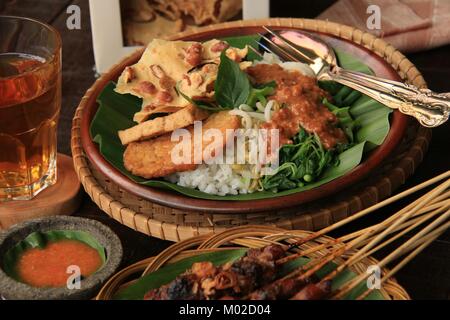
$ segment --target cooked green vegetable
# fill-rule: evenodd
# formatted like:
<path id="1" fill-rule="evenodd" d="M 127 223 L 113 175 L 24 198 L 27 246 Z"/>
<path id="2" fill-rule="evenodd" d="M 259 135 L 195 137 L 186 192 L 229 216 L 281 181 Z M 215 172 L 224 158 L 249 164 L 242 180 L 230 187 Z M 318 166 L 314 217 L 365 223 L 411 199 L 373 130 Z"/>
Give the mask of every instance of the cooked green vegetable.
<path id="1" fill-rule="evenodd" d="M 325 150 L 320 142 L 319 138 L 315 135 L 307 133 L 304 129 L 300 129 L 299 133 L 293 137 L 293 143 L 285 145 L 280 148 L 279 160 L 280 165 L 274 175 L 267 175 L 262 178 L 262 185 L 265 190 L 276 192 L 282 191 L 304 186 L 319 179 L 324 171 L 331 166 L 337 166 L 339 162 L 337 155 L 345 149 L 344 145 L 332 150 Z"/>
<path id="2" fill-rule="evenodd" d="M 334 113 L 339 120 L 339 125 L 345 133 L 348 139 L 348 144 L 341 144 L 332 150 L 325 150 L 317 136 L 308 133 L 303 129 L 292 139 L 294 144 L 285 145 L 280 148 L 280 166 L 274 175 L 263 176 L 262 185 L 265 190 L 269 190 L 273 192 L 278 192 L 282 190 L 287 190 L 298 187 L 303 187 L 319 179 L 325 170 L 331 167 L 339 165 L 338 155 L 352 146 L 355 140 L 353 133 L 356 127 L 355 122 L 350 113 L 350 107 L 342 107 L 346 101 L 352 101 L 353 104 L 360 96 L 359 92 L 355 100 L 354 90 L 350 90 L 346 87 L 341 86 L 335 93 L 334 98 L 336 101 L 340 101 L 340 107 L 333 104 L 324 98 L 323 103 L 330 111 Z"/>
<path id="3" fill-rule="evenodd" d="M 353 143 L 354 141 L 354 134 L 353 134 L 355 127 L 355 122 L 351 116 L 349 109 L 351 108 L 347 107 L 338 107 L 335 105 L 331 103 L 325 98 L 323 101 L 323 103 L 331 112 L 335 114 L 339 121 L 339 125 L 347 136 L 349 143 Z"/>
<path id="4" fill-rule="evenodd" d="M 276 82 L 275 81 L 271 81 L 271 82 L 257 86 L 251 89 L 250 94 L 246 102 L 246 104 L 254 108 L 256 107 L 256 102 L 261 102 L 263 106 L 264 105 L 268 102 L 267 101 L 266 97 L 273 94 L 275 91 L 276 86 Z"/>

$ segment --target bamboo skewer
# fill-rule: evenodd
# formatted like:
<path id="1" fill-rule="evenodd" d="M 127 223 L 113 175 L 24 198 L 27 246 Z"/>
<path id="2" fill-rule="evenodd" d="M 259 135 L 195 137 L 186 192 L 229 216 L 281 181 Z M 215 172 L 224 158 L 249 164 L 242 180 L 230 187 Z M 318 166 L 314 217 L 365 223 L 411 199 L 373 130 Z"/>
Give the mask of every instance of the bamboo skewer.
<path id="1" fill-rule="evenodd" d="M 410 221 L 414 223 L 405 223 L 405 228 L 394 236 L 376 247 L 372 249 L 368 252 L 355 261 L 355 263 L 367 257 L 380 250 L 389 244 L 393 242 L 401 237 L 405 235 L 409 232 L 417 228 L 417 227 L 438 214 L 450 208 L 450 200 L 445 207 L 439 208 L 426 215 L 417 218 Z"/>
<path id="2" fill-rule="evenodd" d="M 415 229 L 432 218 L 445 211 L 445 213 L 434 220 L 396 250 L 383 259 L 378 265 L 382 267 L 417 247 L 423 248 L 420 251 L 416 249 L 396 267 L 390 276 L 396 272 L 408 262 L 433 240 L 450 227 L 450 222 L 432 231 L 450 217 L 450 191 L 446 191 L 450 185 L 449 179 L 381 223 L 331 241 L 300 252 L 294 256 L 305 255 L 332 245 L 343 244 L 343 246 L 336 249 L 320 259 L 311 261 L 283 278 L 287 278 L 300 274 L 299 279 L 306 279 L 315 273 L 328 263 L 352 249 L 363 246 L 359 250 L 320 281 L 331 280 L 346 268 L 358 262 Z M 369 276 L 364 274 L 351 281 L 335 292 L 334 297 L 338 298 L 343 296 Z M 398 232 L 386 241 L 380 243 L 385 237 Z M 318 237 L 317 232 L 307 239 Z M 429 185 L 429 180 L 421 185 Z M 329 230 L 336 229 L 334 224 Z M 300 242 L 307 243 L 304 238 Z M 298 246 L 299 241 L 293 244 Z M 438 181 L 435 177 L 432 181 Z M 350 241 L 344 245 L 344 241 Z"/>
<path id="3" fill-rule="evenodd" d="M 380 283 L 384 283 L 386 281 L 401 268 L 435 239 L 450 227 L 450 220 L 448 222 L 425 236 L 418 234 L 419 240 L 415 241 L 411 240 L 412 243 L 409 247 L 409 241 L 403 245 L 408 249 L 406 250 L 402 250 L 391 259 L 393 259 L 414 249 L 416 249 L 393 269 L 384 276 L 380 281 Z M 300 268 L 280 279 L 281 280 L 299 275 L 296 279 L 305 280 L 311 276 L 336 257 L 332 254 L 328 256 L 326 256 L 317 263 L 314 267 L 309 269 L 304 266 Z M 427 220 L 443 211 L 441 207 L 424 216 L 416 218 L 414 224 L 408 223 L 409 228 L 403 228 L 404 230 L 400 234 L 403 235 L 412 230 Z M 351 284 L 346 291 L 341 294 L 344 295 L 369 276 L 363 274 L 355 281 L 351 281 Z M 421 232 L 425 233 L 440 223 L 442 221 L 436 220 Z M 363 298 L 370 294 L 372 289 L 366 291 L 357 298 Z M 386 261 L 388 257 L 379 264 L 380 269 L 381 268 L 390 261 Z M 321 280 L 322 281 L 330 280 L 338 274 L 334 274 L 332 277 L 328 276 Z M 441 220 L 447 219 L 449 216 L 442 215 Z M 450 200 L 446 202 L 448 207 L 450 205 Z M 380 249 L 386 245 L 385 243 L 378 248 Z M 450 209 L 445 213 L 450 215 Z M 306 272 L 302 273 L 306 268 Z M 399 237 L 398 234 L 394 237 Z M 353 262 L 357 263 L 358 261 Z"/>
<path id="4" fill-rule="evenodd" d="M 323 259 L 316 260 L 312 260 L 307 264 L 300 269 L 293 272 L 289 276 L 307 270 L 302 276 L 303 280 L 309 277 L 315 273 L 323 267 L 328 263 L 334 260 L 346 252 L 357 247 L 363 241 L 369 238 L 372 233 L 377 230 L 372 230 L 371 232 L 365 233 L 356 238 L 348 243 L 344 246 L 336 249 Z M 365 247 L 358 251 L 348 260 L 343 264 L 338 266 L 338 268 L 325 277 L 323 281 L 331 280 L 335 276 L 346 268 L 353 263 L 360 260 L 360 258 L 366 251 L 370 249 L 392 230 L 400 224 L 399 222 L 395 222 L 394 228 L 392 226 L 387 229 L 376 236 Z M 383 226 L 383 224 L 379 224 L 376 229 L 381 229 Z M 403 218 L 398 219 L 403 221 L 407 218 Z"/>
<path id="5" fill-rule="evenodd" d="M 423 244 L 428 242 L 437 238 L 445 232 L 450 226 L 450 222 L 447 222 L 446 224 L 436 229 L 412 245 L 410 250 L 423 246 Z M 386 279 L 391 276 L 395 273 L 403 266 L 407 263 L 403 261 L 400 263 L 385 275 Z"/>
<path id="6" fill-rule="evenodd" d="M 384 283 L 432 242 L 450 227 L 450 179 L 447 179 L 439 185 L 380 223 L 371 226 L 335 239 L 323 237 L 318 242 L 313 240 L 339 227 L 386 205 L 424 188 L 449 176 L 450 170 L 443 174 L 369 208 L 357 214 L 309 236 L 304 237 L 294 234 L 289 235 L 284 233 L 273 234 L 267 239 L 263 239 L 264 242 L 279 244 L 279 241 L 287 240 L 288 244 L 282 247 L 287 251 L 295 248 L 296 252 L 288 257 L 277 260 L 275 264 L 279 265 L 299 257 L 305 257 L 310 259 L 306 264 L 298 268 L 276 281 L 282 281 L 288 278 L 293 278 L 301 281 L 306 280 L 315 274 L 329 263 L 339 261 L 337 267 L 320 280 L 320 284 L 331 281 L 343 271 L 352 266 L 360 266 L 362 260 L 384 248 L 388 245 L 419 228 L 418 232 L 376 264 L 381 269 L 401 257 L 406 256 L 393 269 L 384 271 L 384 275 L 380 280 L 380 284 Z M 332 293 L 332 298 L 342 298 L 371 275 L 358 273 L 358 275 Z M 357 297 L 362 300 L 373 290 L 369 288 Z M 255 238 L 254 247 L 261 247 L 257 242 L 261 238 Z M 230 242 L 235 243 L 234 239 L 228 235 Z M 308 243 L 313 243 L 313 247 Z"/>
<path id="7" fill-rule="evenodd" d="M 409 218 L 420 209 L 424 207 L 429 200 L 433 197 L 438 195 L 450 186 L 450 180 L 448 180 L 431 191 L 420 198 L 421 201 L 418 203 L 417 207 L 413 208 L 409 211 L 404 210 L 406 209 L 400 210 L 397 214 L 393 215 L 399 219 L 388 219 L 390 220 L 394 220 L 392 224 L 389 224 L 389 226 L 379 234 L 366 245 L 362 248 L 345 263 L 350 264 L 366 252 L 372 248 L 378 243 L 394 229 L 407 219 Z M 356 242 L 364 240 L 369 237 L 369 234 L 364 234 L 352 241 Z M 387 223 L 385 222 L 391 222 L 387 220 L 383 223 L 378 225 L 378 229 L 385 227 Z"/>
<path id="8" fill-rule="evenodd" d="M 413 251 L 393 268 L 380 280 L 380 284 L 382 284 L 386 281 L 410 261 L 418 254 L 422 251 L 432 242 L 445 232 L 450 226 L 450 221 L 448 223 L 442 226 L 421 239 L 409 248 L 409 251 Z M 365 292 L 358 297 L 359 300 L 367 296 L 373 289 L 368 288 Z"/>
<path id="9" fill-rule="evenodd" d="M 337 245 L 356 238 L 362 234 L 369 232 L 371 232 L 374 228 L 379 227 L 379 224 L 372 226 L 341 237 L 333 240 L 313 247 L 288 256 L 277 261 L 277 264 L 283 264 L 287 262 L 295 259 L 301 256 L 305 256 L 314 252 L 324 249 L 328 247 Z M 447 202 L 447 206 L 450 206 L 447 201 L 439 201 L 441 202 L 434 203 L 429 206 L 423 208 L 417 212 L 414 216 L 415 218 L 411 220 L 406 222 L 393 230 L 395 232 L 409 227 L 417 221 L 423 217 L 420 217 L 433 209 L 442 208 Z M 448 192 L 443 196 L 450 197 L 450 192 Z M 435 199 L 439 200 L 443 197 L 441 196 Z M 368 242 L 363 242 L 364 245 Z M 434 212 L 433 216 L 436 214 Z M 370 237 L 367 241 L 371 239 Z"/>
<path id="10" fill-rule="evenodd" d="M 290 245 L 290 247 L 297 247 L 329 232 L 375 210 L 429 186 L 449 176 L 450 176 L 450 170 L 436 177 L 424 182 L 397 195 L 385 200 L 350 217 L 321 230 Z M 423 208 L 422 208 L 413 214 L 413 216 L 419 215 L 438 207 L 442 204 L 442 200 L 450 197 L 450 191 L 449 191 L 430 200 L 430 206 L 424 206 L 428 202 L 423 200 L 429 195 L 427 193 L 407 206 L 395 215 L 391 216 L 382 223 L 387 224 L 409 209 L 421 203 L 423 204 Z M 334 240 L 337 243 L 351 239 L 368 232 L 381 226 L 381 223 L 358 231 Z M 284 263 L 296 257 L 296 255 L 291 255 L 281 260 L 279 263 Z M 318 250 L 325 248 L 328 244 L 323 244 L 317 247 Z M 313 249 L 311 249 L 303 254 L 311 253 Z"/>
<path id="11" fill-rule="evenodd" d="M 446 220 L 450 217 L 450 210 L 447 210 L 446 213 L 441 216 L 424 228 L 394 251 L 387 256 L 379 262 L 378 266 L 383 267 L 406 252 L 408 251 L 409 246 L 413 246 L 415 241 L 420 241 L 421 237 L 425 236 L 429 232 L 431 231 L 442 222 Z M 336 298 L 341 298 L 363 280 L 370 275 L 364 274 L 353 279 L 337 291 L 334 296 Z M 447 227 L 447 223 L 443 226 Z M 359 251 L 356 255 L 354 256 L 358 255 Z"/>
<path id="12" fill-rule="evenodd" d="M 442 226 L 427 236 L 420 240 L 418 244 L 414 250 L 405 258 L 393 268 L 380 280 L 380 284 L 382 284 L 386 281 L 410 261 L 447 230 L 450 226 L 450 221 L 448 223 Z M 368 289 L 356 299 L 362 299 L 366 297 L 374 289 Z"/>
<path id="13" fill-rule="evenodd" d="M 382 201 L 359 212 L 349 217 L 323 229 L 313 234 L 309 237 L 304 238 L 298 245 L 300 245 L 316 238 L 324 235 L 327 233 L 366 215 L 374 211 L 392 203 L 403 198 L 423 189 L 436 183 L 442 180 L 450 177 L 450 170 L 439 175 L 416 186 L 406 190 L 396 195 Z"/>

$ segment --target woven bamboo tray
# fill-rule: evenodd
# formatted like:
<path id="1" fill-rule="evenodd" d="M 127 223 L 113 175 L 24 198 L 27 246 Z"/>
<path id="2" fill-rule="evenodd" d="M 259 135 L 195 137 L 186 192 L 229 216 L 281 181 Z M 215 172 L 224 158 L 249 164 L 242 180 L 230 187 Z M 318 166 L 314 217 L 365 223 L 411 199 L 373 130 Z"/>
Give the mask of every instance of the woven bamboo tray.
<path id="1" fill-rule="evenodd" d="M 116 273 L 103 287 L 99 292 L 96 298 L 98 300 L 107 300 L 112 299 L 115 294 L 119 289 L 132 283 L 142 276 L 155 271 L 168 264 L 176 262 L 182 259 L 209 252 L 230 249 L 230 244 L 234 248 L 238 247 L 255 248 L 270 244 L 275 242 L 284 244 L 291 243 L 296 240 L 309 236 L 312 232 L 296 230 L 288 231 L 275 227 L 250 225 L 234 228 L 215 235 L 202 235 L 174 244 L 162 252 L 157 256 L 146 259 L 132 265 Z M 380 291 L 384 298 L 388 300 L 409 300 L 410 298 L 407 292 L 398 284 L 394 278 L 391 278 L 382 285 Z M 377 264 L 377 261 L 371 257 L 367 257 L 351 267 L 351 270 L 357 274 L 365 274 L 368 266 Z M 299 250 L 303 250 L 308 249 L 324 242 L 328 242 L 331 238 L 322 236 L 301 246 Z M 314 258 L 318 258 L 330 252 L 326 249 L 315 252 L 307 257 Z M 339 264 L 343 259 L 339 258 L 334 261 Z M 382 274 L 386 273 L 388 269 L 382 269 Z M 349 251 L 345 254 L 350 255 L 355 251 Z"/>
<path id="2" fill-rule="evenodd" d="M 421 127 L 414 121 L 410 121 L 404 138 L 392 155 L 367 179 L 330 197 L 292 209 L 246 214 L 213 214 L 201 212 L 186 212 L 158 205 L 129 193 L 110 181 L 93 167 L 83 151 L 80 134 L 80 122 L 87 97 L 91 92 L 91 88 L 82 99 L 76 111 L 73 121 L 71 146 L 75 169 L 83 186 L 94 202 L 107 214 L 126 226 L 151 236 L 173 241 L 179 241 L 203 234 L 216 233 L 231 227 L 252 224 L 277 226 L 286 229 L 317 230 L 343 219 L 389 196 L 412 175 L 426 152 L 431 136 L 431 130 Z M 196 31 L 213 31 L 218 29 L 265 25 L 270 26 L 292 27 L 329 34 L 357 43 L 371 50 L 388 62 L 398 73 L 403 80 L 419 87 L 427 87 L 423 77 L 413 64 L 392 46 L 382 40 L 360 30 L 339 24 L 317 20 L 272 18 L 274 19 L 229 22 L 217 25 L 209 26 Z M 176 35 L 176 38 L 188 36 L 194 32 L 187 32 Z"/>

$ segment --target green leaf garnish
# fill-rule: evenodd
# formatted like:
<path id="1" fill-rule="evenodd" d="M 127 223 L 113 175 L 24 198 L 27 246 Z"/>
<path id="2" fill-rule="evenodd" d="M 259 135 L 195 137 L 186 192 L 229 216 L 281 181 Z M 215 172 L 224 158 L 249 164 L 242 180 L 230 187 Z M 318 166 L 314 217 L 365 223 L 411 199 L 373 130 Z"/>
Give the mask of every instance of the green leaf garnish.
<path id="1" fill-rule="evenodd" d="M 239 64 L 233 61 L 226 56 L 225 52 L 222 52 L 216 81 L 214 86 L 215 94 L 215 98 L 218 105 L 226 109 L 232 109 L 238 107 L 246 102 L 252 88 L 247 74 L 240 69 Z"/>

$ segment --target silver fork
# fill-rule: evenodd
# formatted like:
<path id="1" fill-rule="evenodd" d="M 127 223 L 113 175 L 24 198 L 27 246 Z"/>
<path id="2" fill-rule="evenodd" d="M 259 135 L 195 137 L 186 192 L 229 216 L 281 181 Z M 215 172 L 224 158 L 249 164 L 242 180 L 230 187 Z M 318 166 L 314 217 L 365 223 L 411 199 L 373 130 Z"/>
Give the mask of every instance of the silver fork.
<path id="1" fill-rule="evenodd" d="M 337 60 L 333 50 L 323 41 L 307 33 L 290 30 L 276 32 L 264 26 L 268 34 L 259 34 L 264 41 L 257 41 L 258 45 L 266 51 L 276 55 L 283 61 L 296 61 L 308 64 L 316 74 L 318 80 L 331 80 L 348 86 L 369 96 L 390 108 L 396 109 L 405 114 L 415 117 L 424 127 L 436 127 L 447 121 L 450 114 L 450 93 L 436 93 L 428 89 L 421 89 L 411 85 L 395 81 L 384 79 L 369 75 L 340 68 L 337 64 Z M 256 52 L 258 51 L 252 48 Z"/>

